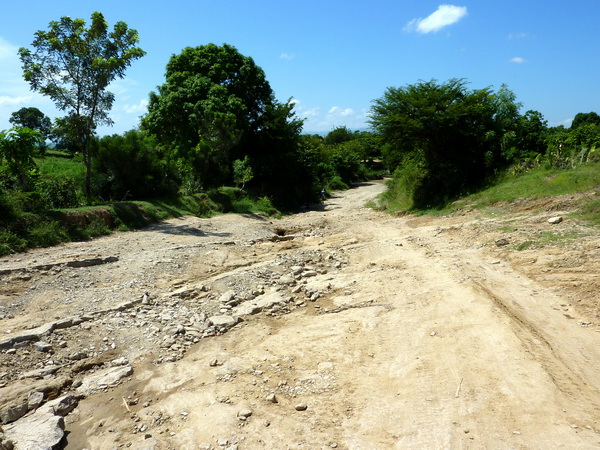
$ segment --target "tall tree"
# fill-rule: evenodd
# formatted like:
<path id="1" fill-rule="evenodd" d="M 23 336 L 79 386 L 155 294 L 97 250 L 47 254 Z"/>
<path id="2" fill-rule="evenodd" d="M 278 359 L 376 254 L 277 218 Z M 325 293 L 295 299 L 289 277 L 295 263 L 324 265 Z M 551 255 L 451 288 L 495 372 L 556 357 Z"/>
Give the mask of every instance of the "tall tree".
<path id="1" fill-rule="evenodd" d="M 574 118 L 571 125 L 571 129 L 575 129 L 582 125 L 589 124 L 596 125 L 600 125 L 600 116 L 595 112 L 591 112 L 587 113 L 578 113 Z"/>
<path id="2" fill-rule="evenodd" d="M 24 72 L 24 77 L 32 89 L 50 97 L 59 109 L 67 112 L 69 118 L 70 134 L 74 137 L 82 153 L 87 170 L 86 183 L 86 194 L 91 196 L 92 155 L 91 142 L 97 126 L 103 124 L 109 125 L 113 123 L 108 114 L 112 107 L 115 97 L 113 93 L 107 90 L 110 83 L 118 78 L 123 78 L 127 67 L 146 53 L 136 46 L 139 40 L 137 31 L 129 28 L 125 22 L 117 22 L 112 32 L 100 11 L 91 14 L 91 23 L 88 29 L 83 19 L 72 19 L 66 16 L 57 21 L 50 22 L 48 31 L 37 31 L 32 45 L 35 49 L 20 48 L 19 52 Z"/>
<path id="3" fill-rule="evenodd" d="M 220 46 L 209 44 L 201 46 L 185 48 L 180 54 L 172 56 L 166 68 L 166 82 L 158 88 L 158 92 L 150 94 L 148 113 L 142 120 L 142 126 L 158 137 L 161 142 L 176 150 L 178 154 L 194 166 L 199 180 L 205 187 L 221 183 L 228 177 L 231 163 L 237 159 L 243 159 L 249 142 L 263 127 L 269 110 L 274 104 L 274 95 L 262 69 L 249 57 L 240 54 L 236 48 L 227 44 Z"/>
<path id="4" fill-rule="evenodd" d="M 16 126 L 22 127 L 26 127 L 33 130 L 37 130 L 42 134 L 44 138 L 49 138 L 50 136 L 52 124 L 50 118 L 37 108 L 33 107 L 25 107 L 12 113 L 9 122 Z"/>
<path id="5" fill-rule="evenodd" d="M 420 173 L 415 180 L 413 196 L 414 206 L 420 207 L 442 203 L 481 182 L 491 173 L 498 158 L 499 149 L 496 119 L 496 101 L 490 89 L 469 90 L 463 79 L 452 79 L 440 85 L 436 80 L 414 84 L 399 88 L 388 88 L 382 97 L 374 101 L 371 111 L 371 123 L 376 131 L 381 134 L 383 143 L 386 147 L 385 157 L 396 164 L 413 164 L 415 168 L 411 173 Z M 388 167 L 393 171 L 397 167 Z"/>

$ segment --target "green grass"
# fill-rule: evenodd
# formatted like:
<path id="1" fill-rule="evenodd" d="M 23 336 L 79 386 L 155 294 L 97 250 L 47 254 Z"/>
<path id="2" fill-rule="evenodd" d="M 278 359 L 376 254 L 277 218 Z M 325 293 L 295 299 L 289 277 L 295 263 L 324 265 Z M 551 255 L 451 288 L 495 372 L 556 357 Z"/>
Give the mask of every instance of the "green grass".
<path id="1" fill-rule="evenodd" d="M 173 217 L 188 215 L 207 217 L 227 212 L 246 214 L 256 214 L 279 217 L 281 214 L 266 197 L 252 199 L 247 193 L 236 188 L 224 187 L 205 193 L 162 199 L 156 199 L 143 201 L 117 202 L 100 205 L 72 208 L 58 209 L 36 213 L 16 211 L 9 217 L 5 218 L 0 231 L 0 256 L 24 251 L 29 248 L 46 247 L 69 241 L 86 240 L 111 233 L 113 230 L 126 231 L 141 228 L 150 224 Z"/>
<path id="2" fill-rule="evenodd" d="M 537 248 L 570 242 L 579 239 L 583 234 L 576 231 L 569 231 L 564 233 L 546 232 L 542 232 L 538 234 L 533 238 L 518 244 L 515 248 L 519 251 L 525 250 L 531 248 Z"/>
<path id="3" fill-rule="evenodd" d="M 85 179 L 85 168 L 80 157 L 73 157 L 68 153 L 53 150 L 49 150 L 44 158 L 37 158 L 36 162 L 41 176 L 46 177 L 58 177 L 62 178 L 67 177 L 72 178 L 77 181 L 82 185 Z"/>
<path id="4" fill-rule="evenodd" d="M 581 165 L 573 169 L 545 169 L 541 168 L 519 175 L 505 174 L 499 178 L 495 184 L 478 192 L 463 197 L 441 208 L 425 210 L 405 210 L 397 208 L 401 211 L 438 216 L 451 214 L 460 210 L 478 209 L 491 216 L 501 214 L 514 205 L 517 201 L 525 199 L 532 200 L 556 196 L 588 192 L 598 190 L 579 202 L 579 210 L 572 216 L 593 225 L 600 226 L 600 163 L 596 162 Z M 400 196 L 397 203 L 401 206 L 404 199 Z M 393 205 L 393 198 L 387 202 Z"/>
<path id="5" fill-rule="evenodd" d="M 468 207 L 477 209 L 500 203 L 511 203 L 518 199 L 525 198 L 532 199 L 584 192 L 600 186 L 600 163 L 583 164 L 575 169 L 560 170 L 556 169 L 539 169 L 517 176 L 506 175 L 496 184 L 486 189 L 463 198 L 454 203 L 448 207 L 456 209 Z"/>
<path id="6" fill-rule="evenodd" d="M 596 194 L 591 198 L 588 197 L 581 200 L 579 210 L 571 214 L 571 217 L 584 221 L 600 228 L 600 192 L 596 192 Z"/>

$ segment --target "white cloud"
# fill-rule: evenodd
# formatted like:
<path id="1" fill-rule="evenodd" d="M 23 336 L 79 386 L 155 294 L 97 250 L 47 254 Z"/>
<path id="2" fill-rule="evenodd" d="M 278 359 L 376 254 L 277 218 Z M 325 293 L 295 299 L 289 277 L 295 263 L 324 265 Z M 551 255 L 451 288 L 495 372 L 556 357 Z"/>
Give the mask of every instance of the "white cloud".
<path id="1" fill-rule="evenodd" d="M 437 10 L 424 19 L 412 19 L 404 28 L 405 31 L 410 32 L 416 31 L 416 32 L 424 34 L 432 32 L 436 32 L 447 26 L 451 25 L 457 22 L 467 15 L 467 7 L 451 5 L 440 5 Z"/>
<path id="2" fill-rule="evenodd" d="M 299 112 L 299 116 L 308 119 L 314 118 L 319 116 L 320 114 L 320 108 L 318 107 L 314 107 L 305 110 L 299 109 L 298 114 Z"/>
<path id="3" fill-rule="evenodd" d="M 123 106 L 123 110 L 128 114 L 138 114 L 142 113 L 143 114 L 147 112 L 148 100 L 146 99 L 142 99 L 136 104 L 126 104 Z"/>
<path id="4" fill-rule="evenodd" d="M 14 105 L 25 104 L 31 102 L 32 97 L 30 96 L 18 96 L 14 97 L 3 95 L 1 96 L 0 97 L 0 106 L 9 105 Z"/>
<path id="5" fill-rule="evenodd" d="M 18 51 L 18 47 L 11 44 L 7 41 L 0 37 L 0 60 L 13 59 L 17 60 Z"/>
<path id="6" fill-rule="evenodd" d="M 280 59 L 289 60 L 287 61 L 291 60 L 295 58 L 295 54 L 282 53 L 280 56 Z"/>
<path id="7" fill-rule="evenodd" d="M 509 60 L 509 61 L 513 63 L 519 64 L 523 64 L 523 63 L 527 62 L 524 58 L 520 57 L 515 57 Z"/>
<path id="8" fill-rule="evenodd" d="M 528 34 L 523 32 L 518 32 L 520 33 L 511 33 L 508 35 L 508 39 L 510 40 L 515 39 L 523 39 L 528 37 Z"/>
<path id="9" fill-rule="evenodd" d="M 349 108 L 345 108 L 343 109 L 337 106 L 333 106 L 328 112 L 329 117 L 334 117 L 338 116 L 345 117 L 350 116 L 354 113 L 353 109 Z"/>

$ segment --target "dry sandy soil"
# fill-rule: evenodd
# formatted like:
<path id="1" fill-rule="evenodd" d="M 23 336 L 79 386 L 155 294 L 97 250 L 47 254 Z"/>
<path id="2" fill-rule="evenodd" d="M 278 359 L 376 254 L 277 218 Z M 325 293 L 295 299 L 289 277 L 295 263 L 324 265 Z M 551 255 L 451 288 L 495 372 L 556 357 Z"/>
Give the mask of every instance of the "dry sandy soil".
<path id="1" fill-rule="evenodd" d="M 569 198 L 557 198 L 542 204 L 523 203 L 497 216 L 470 211 L 446 217 L 393 217 L 363 206 L 385 188 L 382 183 L 369 183 L 334 196 L 315 209 L 277 221 L 256 216 L 183 217 L 140 230 L 0 259 L 0 382 L 0 409 L 23 402 L 33 392 L 44 392 L 44 401 L 72 391 L 81 401 L 65 418 L 63 446 L 69 449 L 236 449 L 341 448 L 356 449 L 419 448 L 491 448 L 495 449 L 600 448 L 600 335 L 599 298 L 600 237 L 596 229 L 582 227 L 568 218 Z M 97 380 L 108 372 L 123 369 L 117 380 Z M 566 220 L 552 226 L 546 219 L 559 214 Z M 14 339 L 34 330 L 31 340 Z M 3 430 L 32 416 L 32 411 Z"/>

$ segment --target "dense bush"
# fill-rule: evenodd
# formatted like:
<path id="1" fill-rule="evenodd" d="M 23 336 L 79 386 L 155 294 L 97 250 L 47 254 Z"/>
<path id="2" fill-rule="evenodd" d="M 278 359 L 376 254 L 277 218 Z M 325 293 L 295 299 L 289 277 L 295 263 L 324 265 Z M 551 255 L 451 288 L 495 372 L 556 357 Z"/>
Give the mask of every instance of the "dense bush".
<path id="1" fill-rule="evenodd" d="M 95 194 L 104 200 L 116 200 L 149 198 L 175 194 L 179 187 L 174 165 L 162 154 L 155 140 L 144 133 L 136 130 L 127 131 L 123 136 L 117 135 L 107 136 L 99 140 L 97 144 L 97 154 L 94 161 L 94 171 L 93 186 Z"/>

